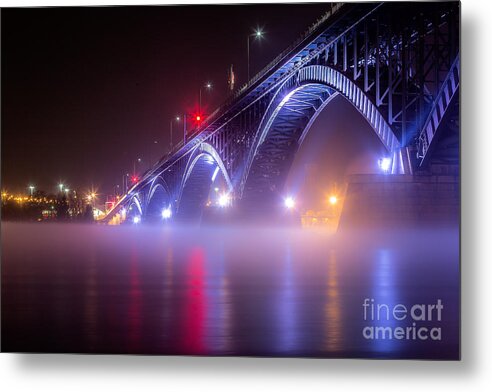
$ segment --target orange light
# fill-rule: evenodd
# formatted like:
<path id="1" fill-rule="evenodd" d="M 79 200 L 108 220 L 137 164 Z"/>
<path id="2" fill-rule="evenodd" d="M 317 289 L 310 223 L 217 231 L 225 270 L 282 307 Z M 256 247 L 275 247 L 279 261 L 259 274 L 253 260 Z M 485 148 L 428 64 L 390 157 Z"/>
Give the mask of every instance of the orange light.
<path id="1" fill-rule="evenodd" d="M 329 197 L 329 202 L 331 205 L 335 205 L 336 204 L 338 200 L 336 196 L 333 195 Z"/>

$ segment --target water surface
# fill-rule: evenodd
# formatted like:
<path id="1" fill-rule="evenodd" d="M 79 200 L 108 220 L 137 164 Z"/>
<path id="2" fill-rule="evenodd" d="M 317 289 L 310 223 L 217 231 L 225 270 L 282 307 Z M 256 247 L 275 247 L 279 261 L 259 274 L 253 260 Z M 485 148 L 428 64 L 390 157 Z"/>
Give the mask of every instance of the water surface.
<path id="1" fill-rule="evenodd" d="M 94 225 L 2 223 L 2 351 L 30 352 L 124 353 L 222 355 L 406 358 L 435 358 L 456 359 L 459 354 L 459 235 L 458 228 L 378 231 L 347 231 L 333 236 L 322 230 L 278 228 L 181 228 L 133 226 L 98 226 Z M 364 320 L 363 304 L 366 298 L 387 306 L 443 303 L 442 319 L 417 322 L 416 326 L 439 327 L 442 335 L 440 340 L 365 339 L 362 332 L 366 326 L 410 327 L 413 320 L 398 321 L 394 319 Z M 386 315 L 384 305 L 380 315 Z"/>

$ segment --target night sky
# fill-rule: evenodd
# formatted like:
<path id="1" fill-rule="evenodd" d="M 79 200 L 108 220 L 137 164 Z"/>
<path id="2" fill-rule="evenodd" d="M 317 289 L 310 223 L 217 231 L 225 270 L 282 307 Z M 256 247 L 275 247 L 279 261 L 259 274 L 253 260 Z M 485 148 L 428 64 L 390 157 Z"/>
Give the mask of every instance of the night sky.
<path id="1" fill-rule="evenodd" d="M 123 174 L 133 170 L 133 161 L 141 157 L 140 172 L 147 170 L 150 161 L 155 161 L 168 150 L 169 142 L 169 120 L 176 114 L 193 111 L 197 107 L 199 87 L 209 80 L 214 86 L 210 93 L 204 91 L 202 98 L 205 113 L 210 113 L 227 98 L 227 70 L 233 63 L 238 87 L 246 81 L 246 37 L 257 25 L 265 31 L 265 39 L 251 44 L 251 76 L 258 71 L 293 41 L 313 22 L 327 10 L 328 4 L 297 5 L 165 6 L 1 9 L 2 96 L 1 159 L 2 189 L 25 192 L 27 185 L 32 183 L 38 188 L 52 193 L 60 180 L 73 189 L 84 190 L 93 186 L 101 193 L 112 193 L 116 184 L 121 184 Z"/>

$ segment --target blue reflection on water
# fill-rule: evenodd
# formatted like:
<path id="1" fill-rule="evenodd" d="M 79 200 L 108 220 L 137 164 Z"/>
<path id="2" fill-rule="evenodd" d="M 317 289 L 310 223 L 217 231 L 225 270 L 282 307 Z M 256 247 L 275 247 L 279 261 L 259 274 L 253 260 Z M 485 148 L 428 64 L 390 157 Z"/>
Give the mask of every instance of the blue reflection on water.
<path id="1" fill-rule="evenodd" d="M 391 310 L 396 303 L 398 296 L 395 283 L 396 279 L 396 270 L 394 264 L 394 256 L 390 249 L 381 249 L 376 252 L 375 264 L 373 279 L 373 296 L 372 296 L 374 308 L 371 309 L 369 313 L 372 320 L 369 324 L 375 327 L 390 327 L 392 330 L 396 325 L 396 320 L 393 319 Z M 381 352 L 389 352 L 395 350 L 395 340 L 390 339 L 386 336 L 384 339 L 380 338 L 373 340 L 375 350 Z"/>
<path id="2" fill-rule="evenodd" d="M 277 297 L 276 307 L 278 314 L 278 347 L 280 351 L 286 353 L 296 349 L 296 344 L 300 342 L 297 338 L 297 320 L 296 297 L 295 286 L 296 288 L 295 275 L 293 264 L 292 251 L 290 245 L 287 243 L 283 260 L 283 265 L 281 270 L 279 294 Z"/>

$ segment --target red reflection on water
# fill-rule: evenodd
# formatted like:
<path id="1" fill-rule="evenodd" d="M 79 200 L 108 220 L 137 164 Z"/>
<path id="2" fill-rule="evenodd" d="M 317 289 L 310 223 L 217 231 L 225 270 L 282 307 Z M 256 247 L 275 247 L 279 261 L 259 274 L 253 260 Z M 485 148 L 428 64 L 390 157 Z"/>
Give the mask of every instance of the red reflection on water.
<path id="1" fill-rule="evenodd" d="M 183 341 L 182 348 L 184 352 L 196 354 L 205 352 L 203 339 L 205 311 L 204 278 L 204 252 L 202 248 L 193 248 L 189 257 L 186 273 L 187 279 L 184 308 L 184 315 L 182 323 L 183 333 Z"/>

